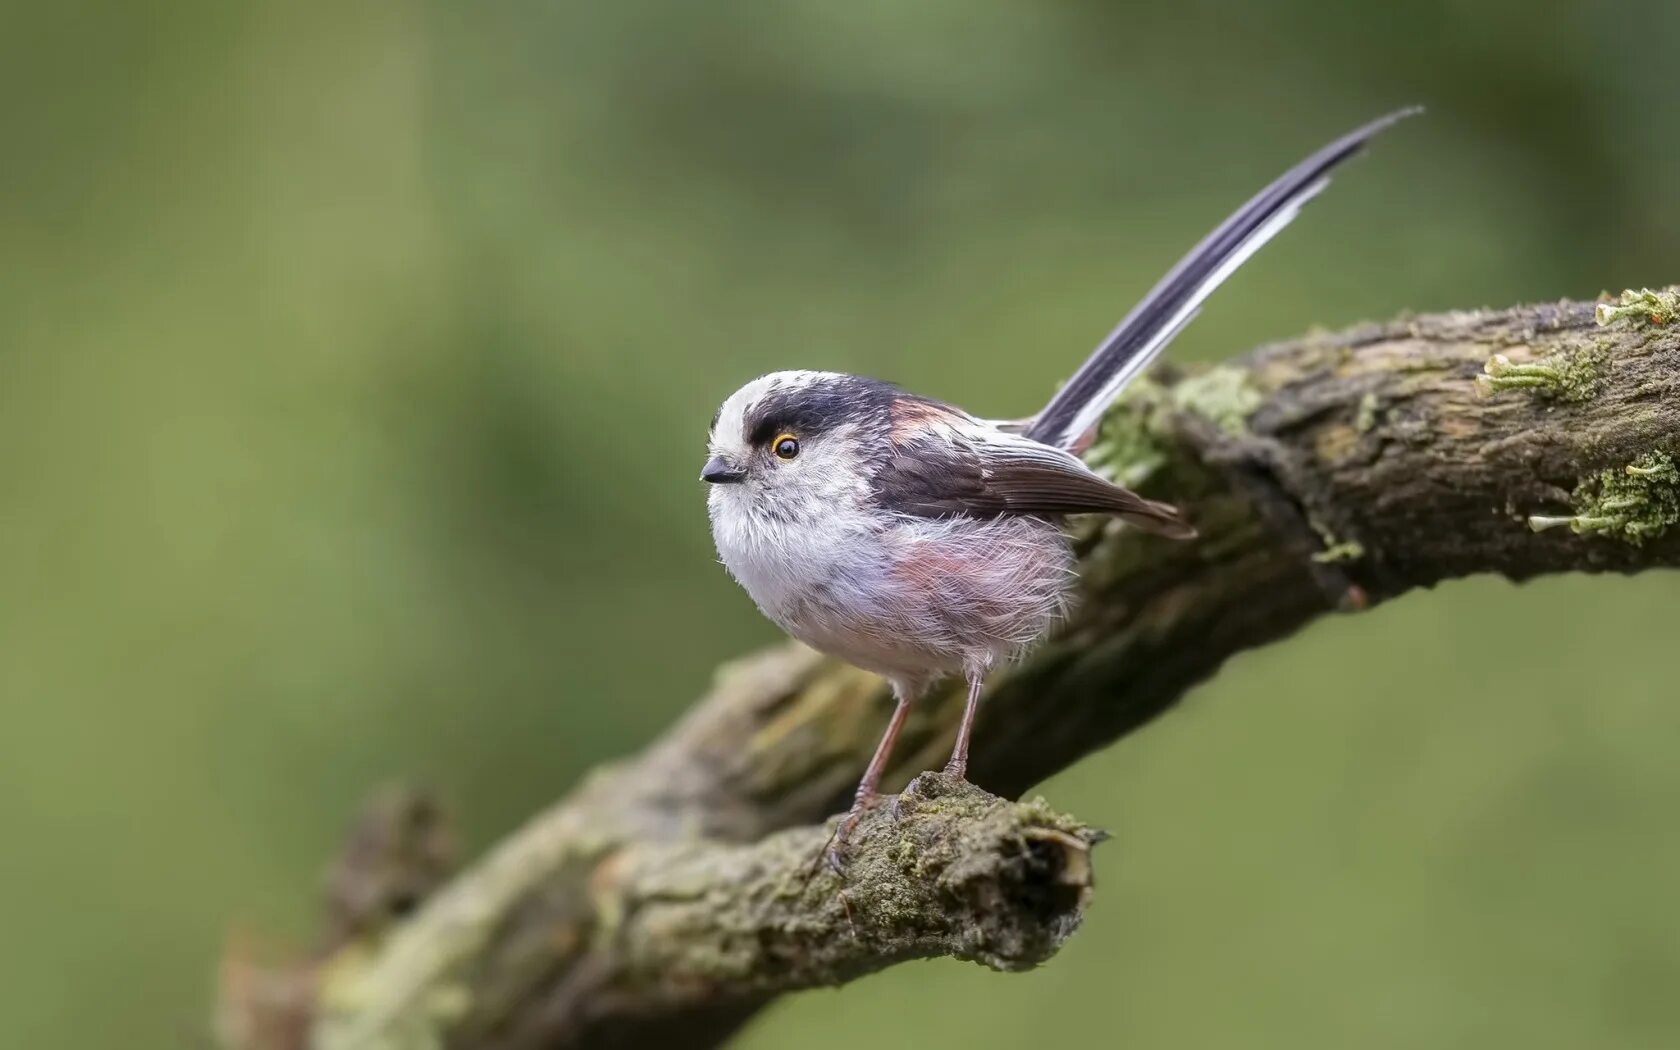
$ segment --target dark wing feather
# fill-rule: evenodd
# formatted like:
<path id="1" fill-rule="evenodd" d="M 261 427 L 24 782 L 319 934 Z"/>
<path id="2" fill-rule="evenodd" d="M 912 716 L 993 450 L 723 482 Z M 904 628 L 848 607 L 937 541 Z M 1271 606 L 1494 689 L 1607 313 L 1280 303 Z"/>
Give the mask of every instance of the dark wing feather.
<path id="1" fill-rule="evenodd" d="M 1111 514 L 1147 530 L 1176 538 L 1192 538 L 1196 532 L 1173 507 L 1146 499 L 1099 476 L 1072 454 L 1030 440 L 1000 435 L 998 439 L 977 442 L 933 436 L 921 437 L 898 451 L 875 476 L 876 496 L 887 509 L 927 517 L 1024 515 Z"/>

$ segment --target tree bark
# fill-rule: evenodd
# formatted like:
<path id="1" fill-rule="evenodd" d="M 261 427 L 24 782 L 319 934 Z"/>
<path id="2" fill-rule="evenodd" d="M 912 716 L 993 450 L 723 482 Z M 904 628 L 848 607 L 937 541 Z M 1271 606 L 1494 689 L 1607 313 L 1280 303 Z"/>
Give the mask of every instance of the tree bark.
<path id="1" fill-rule="evenodd" d="M 843 807 L 891 706 L 874 677 L 789 645 L 723 667 L 709 695 L 640 756 L 603 770 L 452 879 L 438 873 L 429 824 L 408 822 L 370 851 L 365 827 L 334 881 L 332 936 L 305 965 L 264 971 L 233 957 L 225 970 L 220 1036 L 229 1047 L 407 1050 L 421 1047 L 712 1046 L 779 991 L 843 981 L 908 958 L 947 954 L 1016 969 L 1046 960 L 1076 925 L 1089 893 L 1091 830 L 1036 803 L 1011 803 L 938 777 L 922 777 L 904 805 L 870 813 L 851 846 L 844 876 L 819 864 L 828 831 L 814 823 Z M 1417 587 L 1475 573 L 1631 572 L 1680 564 L 1680 325 L 1671 324 L 1680 294 L 1665 290 L 1598 305 L 1573 303 L 1415 317 L 1266 346 L 1229 365 L 1155 370 L 1111 411 L 1087 459 L 1147 495 L 1183 506 L 1202 537 L 1184 545 L 1095 520 L 1072 525 L 1081 560 L 1081 601 L 1067 624 L 1029 659 L 990 683 L 969 764 L 975 783 L 1008 797 L 1153 719 L 1236 652 L 1280 639 L 1325 612 L 1361 610 Z M 896 777 L 940 763 L 955 726 L 961 691 L 944 691 L 917 705 L 900 739 Z M 424 862 L 426 876 L 394 877 Z"/>

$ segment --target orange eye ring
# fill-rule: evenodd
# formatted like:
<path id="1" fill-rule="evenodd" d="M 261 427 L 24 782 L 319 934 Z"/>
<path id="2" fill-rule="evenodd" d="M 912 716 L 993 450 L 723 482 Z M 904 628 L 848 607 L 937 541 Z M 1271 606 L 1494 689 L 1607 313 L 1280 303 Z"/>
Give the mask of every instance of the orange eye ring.
<path id="1" fill-rule="evenodd" d="M 795 459 L 800 451 L 800 442 L 792 434 L 784 432 L 776 436 L 771 443 L 772 452 L 776 457 L 785 461 Z"/>

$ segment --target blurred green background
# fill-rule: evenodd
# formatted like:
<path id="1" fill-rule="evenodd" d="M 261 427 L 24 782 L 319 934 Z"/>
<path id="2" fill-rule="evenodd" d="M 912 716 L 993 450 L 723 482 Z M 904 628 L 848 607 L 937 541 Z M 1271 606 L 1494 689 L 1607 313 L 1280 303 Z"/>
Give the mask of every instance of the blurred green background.
<path id="1" fill-rule="evenodd" d="M 1431 113 L 1390 134 L 1225 290 L 1171 352 L 1179 359 L 1219 359 L 1273 337 L 1400 312 L 1546 299 L 1680 280 L 1680 92 L 1673 75 L 1680 11 L 1674 3 L 1272 3 L 748 2 L 10 3 L 0 33 L 0 827 L 0 1018 L 10 1047 L 173 1047 L 199 1040 L 223 936 L 235 925 L 297 943 L 312 930 L 315 878 L 355 803 L 376 783 L 412 774 L 439 786 L 478 848 L 602 760 L 638 748 L 700 692 L 715 661 L 776 637 L 713 561 L 696 473 L 711 409 L 742 380 L 774 367 L 828 367 L 874 373 L 993 415 L 1029 412 L 1157 275 L 1232 206 L 1311 148 L 1389 107 L 1422 101 Z M 1043 786 L 1054 803 L 1112 829 L 1088 926 L 1051 966 L 1021 977 L 932 962 L 778 1004 L 741 1036 L 742 1048 L 1017 1047 L 1040 1040 L 1146 1047 L 1671 1047 L 1680 1043 L 1680 772 L 1672 642 L 1680 579 L 1455 583 L 1240 658 L 1160 723 Z"/>

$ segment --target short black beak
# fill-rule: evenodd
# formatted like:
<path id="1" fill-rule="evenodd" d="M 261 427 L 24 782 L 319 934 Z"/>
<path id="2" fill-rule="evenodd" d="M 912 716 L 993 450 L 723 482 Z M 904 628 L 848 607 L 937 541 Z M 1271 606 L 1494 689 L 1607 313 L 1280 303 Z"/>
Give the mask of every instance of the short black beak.
<path id="1" fill-rule="evenodd" d="M 714 455 L 705 463 L 700 476 L 703 481 L 714 484 L 733 484 L 742 482 L 745 477 L 745 472 L 735 467 L 723 457 Z"/>

